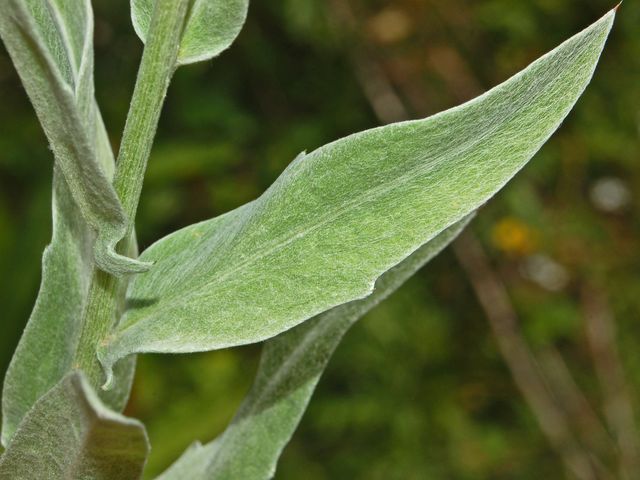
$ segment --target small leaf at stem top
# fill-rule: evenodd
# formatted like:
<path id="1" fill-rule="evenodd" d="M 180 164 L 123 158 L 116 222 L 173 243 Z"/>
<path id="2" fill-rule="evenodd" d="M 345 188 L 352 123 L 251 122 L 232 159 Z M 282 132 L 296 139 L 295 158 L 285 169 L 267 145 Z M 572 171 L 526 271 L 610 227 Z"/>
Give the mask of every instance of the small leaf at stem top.
<path id="1" fill-rule="evenodd" d="M 190 11 L 183 33 L 177 60 L 178 65 L 183 65 L 208 60 L 218 55 L 229 47 L 237 37 L 246 19 L 249 0 L 192 0 Z M 150 23 L 155 0 L 131 0 L 131 12 L 134 29 L 143 42 L 146 41 L 147 34 Z"/>

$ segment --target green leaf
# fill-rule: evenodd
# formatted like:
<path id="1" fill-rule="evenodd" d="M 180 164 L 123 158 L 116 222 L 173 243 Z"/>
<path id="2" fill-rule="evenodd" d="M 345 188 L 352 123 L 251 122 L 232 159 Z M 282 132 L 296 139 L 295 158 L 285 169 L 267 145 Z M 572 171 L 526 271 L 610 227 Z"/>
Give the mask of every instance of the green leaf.
<path id="1" fill-rule="evenodd" d="M 0 0 L 0 35 L 11 57 L 50 143 L 55 159 L 84 218 L 93 229 L 103 234 L 105 229 L 126 232 L 126 217 L 110 181 L 110 171 L 104 165 L 112 162 L 112 158 L 105 161 L 101 156 L 111 154 L 110 149 L 105 149 L 104 128 L 95 103 L 93 77 L 93 17 L 90 0 Z M 143 271 L 146 267 L 135 260 L 117 255 L 111 246 L 101 242 L 98 252 L 101 267 L 108 271 Z"/>
<path id="2" fill-rule="evenodd" d="M 418 270 L 433 258 L 461 232 L 468 223 L 468 218 L 446 230 L 378 279 L 373 293 L 364 299 L 345 304 L 321 314 L 305 323 L 266 342 L 254 385 L 230 425 L 219 438 L 205 446 L 193 446 L 166 472 L 157 480 L 200 479 L 231 479 L 258 480 L 272 478 L 280 455 L 298 425 L 322 373 L 334 351 L 347 331 L 355 322 L 396 290 Z M 194 465 L 192 470 L 181 470 L 188 465 Z"/>
<path id="3" fill-rule="evenodd" d="M 562 122 L 591 79 L 614 18 L 613 11 L 501 85 L 463 105 L 423 120 L 398 123 L 353 135 L 298 157 L 259 199 L 220 217 L 182 229 L 151 246 L 140 258 L 156 263 L 152 271 L 133 278 L 128 293 L 129 307 L 116 331 L 107 339 L 98 354 L 107 371 L 119 359 L 136 352 L 188 352 L 209 350 L 260 341 L 274 336 L 334 306 L 369 295 L 377 278 L 432 238 L 482 205 L 524 166 Z"/>
<path id="4" fill-rule="evenodd" d="M 42 264 L 42 279 L 39 293 L 28 323 L 5 376 L 2 400 L 2 444 L 6 446 L 20 422 L 36 401 L 64 377 L 72 369 L 93 268 L 92 251 L 94 236 L 87 224 L 83 221 L 60 171 L 54 168 L 52 211 L 53 215 L 53 233 L 51 242 L 44 252 Z M 108 392 L 101 392 L 104 400 L 112 409 L 119 410 L 123 409 L 128 398 L 134 371 L 135 357 L 118 368 L 116 387 Z"/>
<path id="5" fill-rule="evenodd" d="M 40 291 L 30 319 L 9 367 L 5 380 L 3 392 L 2 431 L 2 442 L 5 446 L 25 414 L 41 396 L 51 388 L 69 371 L 75 349 L 75 343 L 84 304 L 84 295 L 87 290 L 91 274 L 91 263 L 86 261 L 87 253 L 91 251 L 92 236 L 79 215 L 60 172 L 56 170 L 54 174 L 52 207 L 54 220 L 52 241 L 43 254 L 42 279 Z"/>
<path id="6" fill-rule="evenodd" d="M 54 171 L 52 208 L 53 218 L 53 234 L 51 243 L 44 252 L 41 287 L 33 311 L 5 377 L 2 402 L 2 444 L 6 446 L 21 420 L 37 400 L 64 377 L 72 369 L 93 265 L 95 234 L 84 220 L 86 213 L 79 211 L 77 197 L 70 190 L 58 155 L 72 155 L 71 161 L 83 162 L 84 173 L 90 177 L 106 176 L 109 183 L 114 171 L 114 159 L 105 127 L 93 96 L 92 18 L 90 3 L 84 1 L 56 0 L 17 2 L 2 0 L 0 12 L 0 33 L 9 49 L 54 149 L 56 159 Z M 113 409 L 122 410 L 128 398 L 135 365 L 133 360 L 119 368 L 118 382 L 113 390 L 101 393 L 105 402 Z M 76 144 L 89 141 L 95 142 L 95 157 L 84 157 L 84 150 Z M 72 118 L 82 118 L 74 124 Z M 78 131 L 67 129 L 76 126 Z"/>
<path id="7" fill-rule="evenodd" d="M 58 480 L 81 479 L 104 480 L 134 480 L 140 478 L 149 448 L 144 426 L 139 422 L 110 411 L 100 401 L 81 374 L 76 372 L 67 376 L 35 404 L 20 426 L 6 451 L 0 459 L 0 480 L 28 480 L 37 479 Z"/>
<path id="8" fill-rule="evenodd" d="M 178 65 L 183 65 L 208 60 L 218 55 L 229 47 L 238 35 L 246 19 L 249 0 L 192 0 L 191 9 L 184 30 L 178 55 Z M 145 42 L 153 10 L 154 0 L 131 0 L 132 19 L 135 31 L 143 42 Z"/>

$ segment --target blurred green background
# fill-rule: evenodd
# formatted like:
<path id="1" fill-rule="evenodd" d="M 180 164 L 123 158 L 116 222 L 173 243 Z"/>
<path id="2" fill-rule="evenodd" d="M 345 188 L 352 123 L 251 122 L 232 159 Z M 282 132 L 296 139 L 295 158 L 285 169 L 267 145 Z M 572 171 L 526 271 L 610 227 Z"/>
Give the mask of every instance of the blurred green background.
<path id="1" fill-rule="evenodd" d="M 361 55 L 378 66 L 416 118 L 437 112 L 469 99 L 505 79 L 612 8 L 609 0 L 363 0 L 350 2 L 356 21 L 344 22 L 344 0 L 253 0 L 246 26 L 236 44 L 215 61 L 179 69 L 171 87 L 151 159 L 137 223 L 141 248 L 175 229 L 223 213 L 258 196 L 302 149 L 309 151 L 336 138 L 379 124 L 357 73 Z M 559 456 L 549 445 L 511 376 L 465 273 L 449 249 L 350 332 L 331 363 L 297 433 L 284 454 L 276 479 L 566 479 Z M 622 7 L 594 80 L 570 117 L 529 166 L 480 212 L 472 227 L 488 253 L 497 276 L 506 283 L 524 335 L 535 352 L 559 351 L 602 422 L 602 396 L 584 331 L 589 288 L 596 288 L 617 328 L 618 345 L 629 388 L 628 401 L 637 406 L 640 391 L 640 141 L 640 4 L 629 0 Z M 51 153 L 4 49 L 0 53 L 0 273 L 0 370 L 4 372 L 35 298 L 39 282 L 41 253 L 50 236 Z M 260 353 L 259 345 L 198 355 L 141 357 L 128 413 L 146 422 L 153 446 L 148 473 L 158 473 L 195 439 L 209 440 L 223 429 L 251 383 Z M 126 0 L 96 0 L 96 91 L 115 149 L 124 123 L 142 47 L 130 24 Z"/>

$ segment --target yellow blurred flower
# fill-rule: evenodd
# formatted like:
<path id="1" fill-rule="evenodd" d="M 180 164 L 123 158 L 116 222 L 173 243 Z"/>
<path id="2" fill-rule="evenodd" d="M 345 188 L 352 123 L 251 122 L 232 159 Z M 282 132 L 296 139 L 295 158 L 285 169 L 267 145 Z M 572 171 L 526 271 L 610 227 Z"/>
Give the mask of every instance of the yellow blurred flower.
<path id="1" fill-rule="evenodd" d="M 499 249 L 511 255 L 521 256 L 530 254 L 537 249 L 537 234 L 533 229 L 523 222 L 513 217 L 505 217 L 499 221 L 493 226 L 492 233 L 492 243 Z"/>
<path id="2" fill-rule="evenodd" d="M 369 31 L 372 35 L 379 43 L 390 44 L 399 42 L 407 38 L 411 33 L 413 29 L 413 21 L 409 13 L 399 8 L 391 7 L 383 10 L 373 17 L 367 22 Z"/>

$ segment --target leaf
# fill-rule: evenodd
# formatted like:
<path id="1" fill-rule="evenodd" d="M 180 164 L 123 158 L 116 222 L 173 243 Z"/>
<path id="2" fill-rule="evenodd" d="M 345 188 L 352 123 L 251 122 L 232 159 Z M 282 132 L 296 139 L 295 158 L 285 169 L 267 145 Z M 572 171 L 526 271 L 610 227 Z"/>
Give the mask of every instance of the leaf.
<path id="1" fill-rule="evenodd" d="M 149 448 L 144 426 L 139 422 L 110 411 L 100 401 L 81 374 L 74 372 L 66 377 L 35 404 L 20 426 L 0 461 L 0 480 L 17 480 L 45 479 L 50 480 L 87 479 L 98 480 L 132 480 L 140 478 Z"/>
<path id="2" fill-rule="evenodd" d="M 100 156 L 106 154 L 100 133 L 104 128 L 95 103 L 93 79 L 93 19 L 90 0 L 0 0 L 0 35 L 11 57 L 51 145 L 56 161 L 83 216 L 89 225 L 104 236 L 105 229 L 125 233 L 127 220 Z M 99 241 L 98 258 L 101 267 L 108 271 L 143 271 L 148 267 L 132 259 L 117 255 L 111 245 Z"/>
<path id="3" fill-rule="evenodd" d="M 56 160 L 54 171 L 52 208 L 53 218 L 53 237 L 44 254 L 41 286 L 33 311 L 5 377 L 2 402 L 2 444 L 6 446 L 21 420 L 37 400 L 64 377 L 71 369 L 77 345 L 93 264 L 94 232 L 84 221 L 61 170 L 62 164 Z M 30 1 L 19 3 L 3 0 L 0 15 L 0 31 L 16 62 L 20 74 L 25 81 L 27 90 L 46 129 L 52 129 L 64 152 L 75 151 L 73 142 L 69 141 L 74 132 L 65 129 L 64 120 L 56 116 L 65 114 L 67 106 L 83 119 L 80 135 L 86 135 L 96 146 L 97 177 L 103 172 L 109 183 L 114 171 L 114 158 L 105 127 L 93 95 L 92 25 L 90 3 L 65 0 Z M 112 409 L 121 410 L 127 401 L 134 370 L 135 359 L 119 368 L 117 387 L 101 396 Z M 59 100 L 55 93 L 61 89 L 63 98 L 73 96 L 72 103 L 64 103 L 60 108 L 46 104 Z M 73 159 L 91 163 L 92 157 Z M 21 46 L 23 40 L 29 42 Z"/>
<path id="4" fill-rule="evenodd" d="M 191 9 L 184 30 L 178 55 L 178 66 L 208 60 L 218 55 L 229 47 L 238 35 L 246 19 L 249 0 L 192 0 Z M 136 32 L 140 39 L 145 43 L 155 0 L 131 0 L 132 21 Z"/>
<path id="5" fill-rule="evenodd" d="M 261 341 L 274 336 L 334 306 L 370 295 L 376 278 L 451 225 L 481 206 L 524 166 L 562 122 L 590 80 L 615 16 L 613 11 L 501 85 L 468 103 L 423 120 L 404 122 L 358 133 L 298 157 L 260 198 L 218 218 L 187 227 L 157 242 L 140 257 L 156 264 L 150 272 L 134 277 L 128 290 L 128 309 L 119 325 L 98 353 L 107 372 L 118 359 L 138 352 L 188 352 L 210 350 Z"/>
<path id="6" fill-rule="evenodd" d="M 69 369 L 75 349 L 75 343 L 84 304 L 84 294 L 87 290 L 91 272 L 90 263 L 85 260 L 91 248 L 91 237 L 86 225 L 79 216 L 59 171 L 54 172 L 53 210 L 54 214 L 53 239 L 43 254 L 43 268 L 41 289 L 29 322 L 12 360 L 5 379 L 3 394 L 2 431 L 2 442 L 5 446 L 25 414 L 39 398 L 57 383 Z"/>
<path id="7" fill-rule="evenodd" d="M 360 318 L 386 298 L 443 249 L 465 228 L 468 222 L 467 218 L 446 230 L 378 279 L 373 293 L 364 299 L 345 304 L 323 313 L 303 324 L 266 342 L 254 385 L 232 422 L 222 435 L 208 445 L 192 447 L 166 472 L 157 480 L 202 479 L 233 479 L 256 480 L 272 478 L 280 455 L 299 423 L 322 373 L 334 351 L 349 328 Z M 192 463 L 195 467 L 187 473 L 180 468 Z"/>
<path id="8" fill-rule="evenodd" d="M 94 236 L 80 215 L 66 184 L 59 170 L 54 169 L 52 210 L 53 214 L 53 233 L 51 243 L 45 250 L 42 263 L 42 279 L 39 293 L 33 311 L 5 376 L 2 400 L 2 444 L 6 446 L 20 422 L 36 401 L 72 370 L 93 266 L 92 251 Z M 131 361 L 118 367 L 116 387 L 108 392 L 101 392 L 104 400 L 112 409 L 121 410 L 126 404 L 134 371 L 135 357 Z"/>

